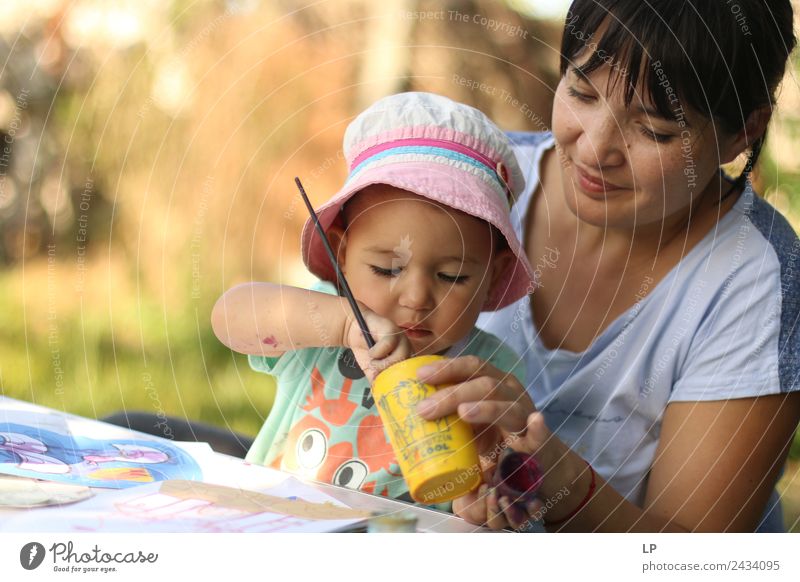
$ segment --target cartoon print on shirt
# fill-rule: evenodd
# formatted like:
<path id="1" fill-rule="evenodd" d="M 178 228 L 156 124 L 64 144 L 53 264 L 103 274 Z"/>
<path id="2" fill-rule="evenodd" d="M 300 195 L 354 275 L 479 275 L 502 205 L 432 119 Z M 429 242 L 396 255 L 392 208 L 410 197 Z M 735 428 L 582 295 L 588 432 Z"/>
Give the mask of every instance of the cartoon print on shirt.
<path id="1" fill-rule="evenodd" d="M 305 414 L 291 427 L 285 440 L 284 454 L 273 461 L 272 466 L 298 474 L 304 477 L 384 496 L 389 496 L 388 487 L 384 486 L 377 491 L 378 475 L 384 474 L 383 482 L 387 476 L 395 478 L 402 483 L 402 477 L 394 453 L 379 416 L 348 399 L 352 389 L 353 379 L 345 378 L 340 390 L 336 390 L 334 399 L 325 396 L 326 381 L 317 367 L 310 372 L 311 392 L 305 400 L 301 408 Z M 341 432 L 343 437 L 349 440 L 333 442 L 336 437 L 337 427 L 351 428 L 357 425 L 354 443 L 352 433 Z M 312 414 L 319 414 L 320 419 Z"/>

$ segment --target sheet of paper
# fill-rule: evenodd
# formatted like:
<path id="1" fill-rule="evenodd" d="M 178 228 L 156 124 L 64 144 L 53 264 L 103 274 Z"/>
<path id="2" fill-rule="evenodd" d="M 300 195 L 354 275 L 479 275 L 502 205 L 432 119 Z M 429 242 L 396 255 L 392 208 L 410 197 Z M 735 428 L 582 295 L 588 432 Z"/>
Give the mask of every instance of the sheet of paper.
<path id="1" fill-rule="evenodd" d="M 103 491 L 92 499 L 55 509 L 42 509 L 14 512 L 0 522 L 0 531 L 15 532 L 31 531 L 44 532 L 198 532 L 202 533 L 327 532 L 353 527 L 369 516 L 368 512 L 350 509 L 334 499 L 289 476 L 276 486 L 258 492 L 205 483 L 177 480 L 155 483 L 121 491 Z"/>
<path id="2" fill-rule="evenodd" d="M 24 477 L 1 475 L 0 480 L 0 507 L 23 508 L 42 507 L 56 505 L 63 505 L 87 499 L 93 495 L 92 490 L 87 487 L 76 485 L 38 480 Z"/>

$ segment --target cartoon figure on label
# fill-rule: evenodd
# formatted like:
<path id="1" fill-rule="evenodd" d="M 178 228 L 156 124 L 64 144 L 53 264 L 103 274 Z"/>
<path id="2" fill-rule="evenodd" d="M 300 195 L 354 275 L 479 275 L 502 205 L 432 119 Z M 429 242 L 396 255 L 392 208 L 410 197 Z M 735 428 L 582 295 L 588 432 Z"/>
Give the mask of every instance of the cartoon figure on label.
<path id="1" fill-rule="evenodd" d="M 381 397 L 379 404 L 391 419 L 391 428 L 398 437 L 398 442 L 402 443 L 403 448 L 408 447 L 423 440 L 428 436 L 440 432 L 445 432 L 449 430 L 449 423 L 446 417 L 430 422 L 425 421 L 416 414 L 416 405 L 430 394 L 425 384 L 416 380 L 405 380 L 398 383 L 396 390 L 389 394 Z M 387 398 L 393 398 L 397 406 L 407 411 L 400 420 L 393 414 Z"/>

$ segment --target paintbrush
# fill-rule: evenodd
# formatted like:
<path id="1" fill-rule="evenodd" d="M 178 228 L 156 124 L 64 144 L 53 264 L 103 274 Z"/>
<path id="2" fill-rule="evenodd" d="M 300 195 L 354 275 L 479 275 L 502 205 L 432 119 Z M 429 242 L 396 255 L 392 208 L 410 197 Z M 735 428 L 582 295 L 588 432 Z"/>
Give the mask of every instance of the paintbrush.
<path id="1" fill-rule="evenodd" d="M 309 213 L 313 220 L 335 272 L 339 283 L 342 290 L 349 303 L 363 335 L 367 345 L 370 348 L 374 346 L 375 342 L 370 333 L 367 325 L 345 278 L 340 268 L 326 234 L 320 223 L 317 215 L 312 206 L 299 178 L 295 176 L 295 182 L 305 203 Z"/>

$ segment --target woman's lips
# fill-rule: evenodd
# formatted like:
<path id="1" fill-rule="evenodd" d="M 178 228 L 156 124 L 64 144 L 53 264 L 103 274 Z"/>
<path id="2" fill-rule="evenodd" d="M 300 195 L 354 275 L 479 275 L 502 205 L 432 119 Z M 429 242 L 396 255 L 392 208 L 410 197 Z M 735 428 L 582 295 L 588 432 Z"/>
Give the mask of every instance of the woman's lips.
<path id="1" fill-rule="evenodd" d="M 622 187 L 615 184 L 604 181 L 589 174 L 577 166 L 575 166 L 576 172 L 581 189 L 590 194 L 607 194 L 616 190 L 622 189 Z"/>

